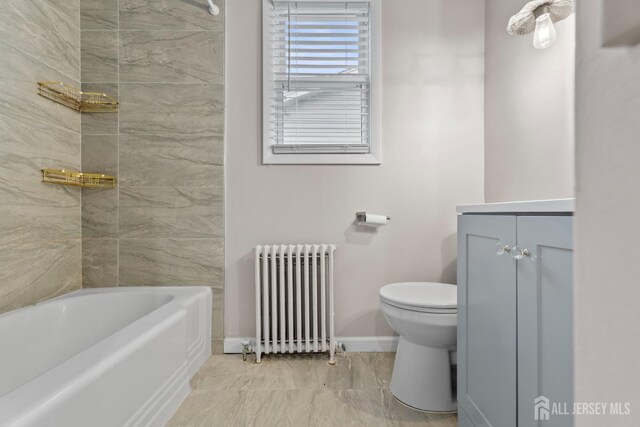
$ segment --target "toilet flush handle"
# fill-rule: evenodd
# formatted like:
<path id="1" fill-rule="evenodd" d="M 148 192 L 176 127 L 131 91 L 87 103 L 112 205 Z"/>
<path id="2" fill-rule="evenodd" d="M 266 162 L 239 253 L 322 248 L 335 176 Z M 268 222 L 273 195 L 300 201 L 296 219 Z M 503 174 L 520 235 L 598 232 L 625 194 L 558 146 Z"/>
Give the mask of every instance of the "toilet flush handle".
<path id="1" fill-rule="evenodd" d="M 512 251 L 511 250 L 510 246 L 502 243 L 498 243 L 495 245 L 495 249 L 496 255 L 500 256 L 506 254 L 504 253 L 509 253 Z"/>

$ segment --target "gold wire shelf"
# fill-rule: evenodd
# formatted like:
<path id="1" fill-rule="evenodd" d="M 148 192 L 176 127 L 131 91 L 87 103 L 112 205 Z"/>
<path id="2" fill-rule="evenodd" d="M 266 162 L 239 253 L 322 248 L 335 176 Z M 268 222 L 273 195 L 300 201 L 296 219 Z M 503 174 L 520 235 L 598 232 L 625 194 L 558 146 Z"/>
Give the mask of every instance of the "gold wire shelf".
<path id="1" fill-rule="evenodd" d="M 111 188 L 115 187 L 117 179 L 115 177 L 103 174 L 91 173 L 86 173 L 61 169 L 42 169 L 42 182 L 80 187 L 101 188 Z"/>
<path id="2" fill-rule="evenodd" d="M 43 81 L 38 83 L 38 94 L 49 99 L 80 112 L 118 112 L 118 101 L 114 98 L 103 93 L 91 92 L 84 92 L 74 87 L 62 82 L 57 82 Z"/>

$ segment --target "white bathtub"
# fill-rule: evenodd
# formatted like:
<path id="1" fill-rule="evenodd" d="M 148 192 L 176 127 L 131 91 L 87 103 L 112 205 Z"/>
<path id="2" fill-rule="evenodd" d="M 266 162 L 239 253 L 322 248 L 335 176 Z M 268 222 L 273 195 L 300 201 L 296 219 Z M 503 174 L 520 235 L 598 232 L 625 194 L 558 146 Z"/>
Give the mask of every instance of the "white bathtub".
<path id="1" fill-rule="evenodd" d="M 0 315 L 0 426 L 76 427 L 163 426 L 190 391 L 189 380 L 211 353 L 211 290 L 205 287 L 148 287 L 144 288 L 110 288 L 80 290 L 43 303 Z"/>

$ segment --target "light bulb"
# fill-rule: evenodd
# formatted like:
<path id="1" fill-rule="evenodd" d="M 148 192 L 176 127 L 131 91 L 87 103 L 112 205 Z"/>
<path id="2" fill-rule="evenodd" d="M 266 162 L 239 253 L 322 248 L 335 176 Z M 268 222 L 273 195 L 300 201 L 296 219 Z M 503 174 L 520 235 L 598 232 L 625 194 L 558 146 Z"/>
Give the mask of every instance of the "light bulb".
<path id="1" fill-rule="evenodd" d="M 544 49 L 550 46 L 555 42 L 557 35 L 552 21 L 549 13 L 545 13 L 536 18 L 536 24 L 535 31 L 533 39 L 533 44 L 536 49 Z"/>

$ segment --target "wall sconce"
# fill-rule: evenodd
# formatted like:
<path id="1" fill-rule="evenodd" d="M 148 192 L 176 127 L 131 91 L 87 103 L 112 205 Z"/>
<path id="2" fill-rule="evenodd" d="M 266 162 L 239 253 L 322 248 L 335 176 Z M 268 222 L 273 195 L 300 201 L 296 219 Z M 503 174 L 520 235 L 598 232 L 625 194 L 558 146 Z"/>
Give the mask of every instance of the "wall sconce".
<path id="1" fill-rule="evenodd" d="M 533 44 L 536 49 L 544 49 L 552 45 L 556 39 L 556 32 L 553 24 L 562 20 L 569 16 L 574 12 L 573 5 L 573 0 L 533 0 L 526 4 L 520 12 L 510 18 L 507 28 L 508 33 L 512 35 L 526 35 L 534 31 Z"/>

